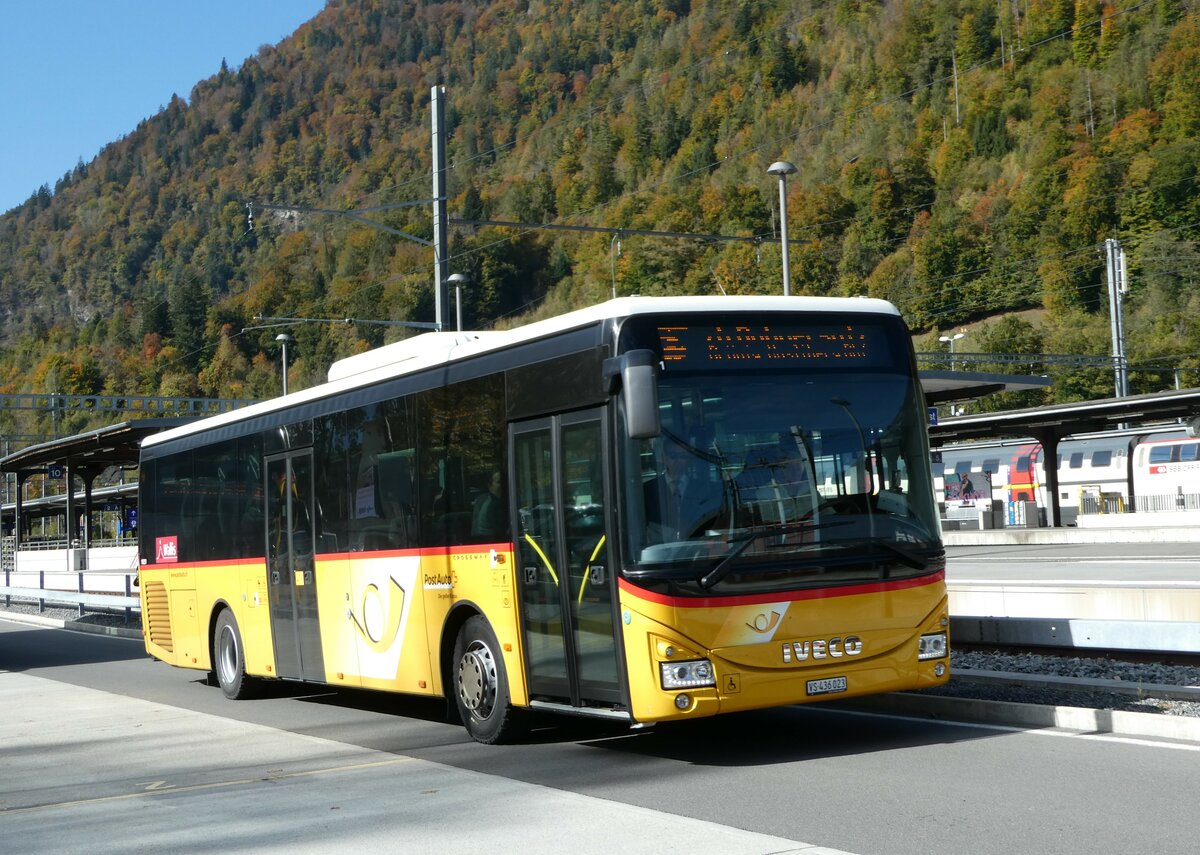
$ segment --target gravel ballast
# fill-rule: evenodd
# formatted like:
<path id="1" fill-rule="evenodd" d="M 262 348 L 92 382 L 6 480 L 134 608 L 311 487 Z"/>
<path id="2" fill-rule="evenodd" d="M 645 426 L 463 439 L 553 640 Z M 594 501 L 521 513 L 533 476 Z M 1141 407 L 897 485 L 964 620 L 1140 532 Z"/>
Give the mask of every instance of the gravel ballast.
<path id="1" fill-rule="evenodd" d="M 922 694 L 1055 706 L 1066 706 L 1194 717 L 1200 717 L 1200 667 L 1097 657 L 973 650 L 951 652 L 951 681 L 943 687 L 927 690 Z"/>

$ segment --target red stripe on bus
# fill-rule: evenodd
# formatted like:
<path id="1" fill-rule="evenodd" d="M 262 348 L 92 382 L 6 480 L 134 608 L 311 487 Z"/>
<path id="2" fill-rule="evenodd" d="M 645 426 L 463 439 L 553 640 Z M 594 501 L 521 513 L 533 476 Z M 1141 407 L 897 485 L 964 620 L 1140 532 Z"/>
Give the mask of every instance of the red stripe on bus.
<path id="1" fill-rule="evenodd" d="M 756 605 L 775 602 L 787 602 L 840 597 L 902 590 L 944 582 L 944 570 L 930 575 L 906 579 L 837 587 L 823 587 L 782 593 L 694 598 L 669 596 L 642 589 L 623 579 L 617 580 L 621 589 L 631 594 L 657 604 L 681 608 L 716 608 L 745 605 Z"/>
<path id="2" fill-rule="evenodd" d="M 182 569 L 212 567 L 262 565 L 266 559 L 259 557 L 224 559 L 183 562 L 165 562 L 156 564 L 151 562 L 142 563 L 138 566 L 144 569 Z"/>

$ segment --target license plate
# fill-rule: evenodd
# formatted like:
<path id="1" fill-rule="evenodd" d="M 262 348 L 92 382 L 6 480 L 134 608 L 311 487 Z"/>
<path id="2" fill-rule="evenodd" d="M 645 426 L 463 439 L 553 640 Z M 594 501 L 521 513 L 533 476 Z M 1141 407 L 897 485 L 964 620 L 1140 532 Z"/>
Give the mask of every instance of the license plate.
<path id="1" fill-rule="evenodd" d="M 837 677 L 807 681 L 806 694 L 810 696 L 844 692 L 847 690 L 847 679 L 844 675 Z"/>

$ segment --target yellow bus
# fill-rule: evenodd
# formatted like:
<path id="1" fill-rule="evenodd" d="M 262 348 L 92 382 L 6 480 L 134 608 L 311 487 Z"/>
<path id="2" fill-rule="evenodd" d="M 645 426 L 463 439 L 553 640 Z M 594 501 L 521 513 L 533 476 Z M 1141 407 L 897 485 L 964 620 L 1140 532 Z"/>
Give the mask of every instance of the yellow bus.
<path id="1" fill-rule="evenodd" d="M 428 333 L 337 362 L 319 386 L 162 432 L 143 442 L 140 465 L 140 589 L 147 651 L 165 663 L 212 672 L 227 697 L 246 698 L 266 680 L 294 680 L 448 698 L 473 738 L 488 744 L 514 737 L 529 709 L 601 717 L 637 726 L 736 711 L 932 686 L 948 680 L 948 612 L 923 400 L 908 332 L 894 306 L 877 300 L 780 297 L 624 298 L 506 332 Z"/>

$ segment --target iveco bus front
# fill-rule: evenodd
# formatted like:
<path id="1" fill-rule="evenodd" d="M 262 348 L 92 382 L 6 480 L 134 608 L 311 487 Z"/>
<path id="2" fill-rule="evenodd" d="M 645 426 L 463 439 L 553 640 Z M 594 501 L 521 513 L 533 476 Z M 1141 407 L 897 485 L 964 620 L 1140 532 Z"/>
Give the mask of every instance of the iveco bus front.
<path id="1" fill-rule="evenodd" d="M 813 302 L 811 312 L 631 318 L 622 327 L 619 344 L 631 360 L 656 365 L 651 392 L 624 396 L 629 431 L 619 452 L 623 502 L 621 604 L 635 718 L 677 716 L 930 686 L 948 679 L 947 611 L 942 544 L 931 479 L 924 403 L 907 330 L 892 306 L 874 301 Z M 633 661 L 653 661 L 640 684 Z"/>

